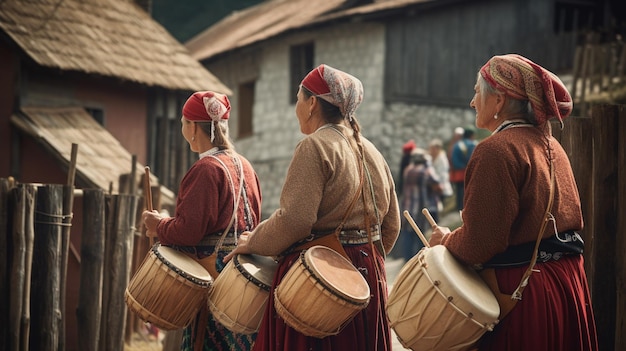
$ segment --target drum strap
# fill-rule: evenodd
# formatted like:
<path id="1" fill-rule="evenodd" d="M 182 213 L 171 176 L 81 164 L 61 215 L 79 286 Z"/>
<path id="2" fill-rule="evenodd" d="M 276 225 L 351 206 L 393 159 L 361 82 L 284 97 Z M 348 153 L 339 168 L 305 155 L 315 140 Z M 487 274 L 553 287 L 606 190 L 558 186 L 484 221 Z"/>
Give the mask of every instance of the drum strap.
<path id="1" fill-rule="evenodd" d="M 481 276 L 485 281 L 494 294 L 500 306 L 500 313 L 499 320 L 502 320 L 515 306 L 522 298 L 522 293 L 528 283 L 530 277 L 536 270 L 534 269 L 538 256 L 539 247 L 548 222 L 550 221 L 552 216 L 550 212 L 551 210 L 554 198 L 554 192 L 555 174 L 553 162 L 550 158 L 550 197 L 539 232 L 535 245 L 533 254 L 529 266 L 525 272 L 516 290 L 510 295 L 501 293 L 498 284 L 494 268 L 485 269 L 479 272 Z"/>

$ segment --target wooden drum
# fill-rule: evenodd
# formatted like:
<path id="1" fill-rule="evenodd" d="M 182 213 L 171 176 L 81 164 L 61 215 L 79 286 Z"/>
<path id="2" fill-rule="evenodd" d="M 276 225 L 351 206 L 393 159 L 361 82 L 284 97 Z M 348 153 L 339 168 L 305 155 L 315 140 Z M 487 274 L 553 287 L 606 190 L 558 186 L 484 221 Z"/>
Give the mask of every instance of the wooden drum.
<path id="1" fill-rule="evenodd" d="M 352 263 L 335 251 L 324 246 L 314 246 L 302 252 L 299 259 L 287 272 L 280 284 L 276 287 L 274 303 L 278 315 L 283 318 L 286 324 L 305 335 L 321 338 L 338 334 L 348 321 L 368 305 L 370 298 L 370 289 L 365 279 Z"/>
<path id="2" fill-rule="evenodd" d="M 269 296 L 269 291 L 278 265 L 272 258 L 256 255 L 236 255 L 225 267 L 216 279 L 209 291 L 208 306 L 215 319 L 231 331 L 243 334 L 251 334 L 258 331 L 263 317 Z"/>
<path id="3" fill-rule="evenodd" d="M 424 248 L 404 265 L 397 278 L 388 298 L 387 314 L 390 324 L 404 348 L 421 351 L 430 350 L 466 350 L 472 347 L 485 332 L 492 330 L 497 323 L 500 310 L 497 300 L 486 284 L 473 269 L 462 264 L 442 245 L 437 245 L 430 248 Z"/>
<path id="4" fill-rule="evenodd" d="M 211 278 L 209 274 L 197 261 L 183 253 L 171 248 L 156 243 L 145 258 L 142 264 L 130 282 L 125 292 L 125 300 L 128 307 L 140 317 L 143 321 L 151 323 L 162 329 L 169 330 L 181 329 L 188 325 L 206 301 L 208 289 L 211 283 Z"/>

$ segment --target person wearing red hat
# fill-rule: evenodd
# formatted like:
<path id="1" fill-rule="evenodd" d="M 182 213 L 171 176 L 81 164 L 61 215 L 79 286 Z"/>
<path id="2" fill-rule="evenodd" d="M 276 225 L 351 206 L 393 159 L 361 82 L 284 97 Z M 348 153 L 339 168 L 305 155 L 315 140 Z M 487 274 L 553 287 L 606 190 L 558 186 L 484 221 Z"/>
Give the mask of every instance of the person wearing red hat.
<path id="1" fill-rule="evenodd" d="M 199 158 L 187 172 L 181 181 L 177 197 L 175 217 L 164 217 L 156 211 L 143 211 L 142 218 L 147 230 L 147 235 L 158 239 L 161 245 L 169 246 L 191 255 L 200 261 L 215 254 L 217 258 L 213 267 L 209 267 L 208 271 L 220 272 L 224 267 L 223 257 L 235 248 L 243 232 L 255 228 L 261 217 L 261 193 L 259 181 L 256 173 L 249 161 L 235 151 L 228 132 L 228 121 L 230 113 L 230 103 L 226 95 L 209 91 L 200 91 L 192 94 L 183 106 L 181 121 L 181 131 L 191 150 L 199 154 Z M 232 333 L 211 316 L 205 306 L 191 324 L 184 330 L 182 350 L 203 350 L 207 349 L 240 350 L 249 350 L 254 341 L 255 334 L 243 335 Z"/>
<path id="2" fill-rule="evenodd" d="M 391 250 L 398 236 L 400 225 L 400 214 L 392 176 L 385 159 L 372 143 L 362 136 L 355 112 L 363 97 L 363 87 L 360 81 L 351 75 L 324 64 L 312 70 L 301 83 L 295 108 L 301 132 L 306 135 L 297 146 L 287 172 L 280 199 L 280 207 L 247 236 L 227 259 L 238 253 L 252 253 L 280 258 L 264 316 L 254 347 L 254 351 L 333 350 L 391 350 L 392 343 L 390 326 L 386 316 L 387 286 L 384 258 Z M 348 321 L 336 335 L 329 335 L 320 338 L 305 331 L 301 332 L 290 326 L 277 311 L 275 293 L 291 267 L 299 262 L 301 254 L 309 245 L 327 244 L 345 255 L 366 281 L 370 292 L 369 304 Z M 289 292 L 310 299 L 313 293 L 309 288 Z M 324 240 L 333 239 L 332 244 Z"/>
<path id="3" fill-rule="evenodd" d="M 476 126 L 493 133 L 477 145 L 467 166 L 462 226 L 451 232 L 447 227 L 434 226 L 430 245 L 443 244 L 460 262 L 477 267 L 498 299 L 501 311 L 500 320 L 492 332 L 486 332 L 476 346 L 478 350 L 598 350 L 598 345 L 593 311 L 583 260 L 584 243 L 578 233 L 584 226 L 578 189 L 567 154 L 552 134 L 549 119 L 554 118 L 561 122 L 571 114 L 573 106 L 570 94 L 557 76 L 523 56 L 509 54 L 493 57 L 479 70 L 470 106 L 476 110 Z"/>

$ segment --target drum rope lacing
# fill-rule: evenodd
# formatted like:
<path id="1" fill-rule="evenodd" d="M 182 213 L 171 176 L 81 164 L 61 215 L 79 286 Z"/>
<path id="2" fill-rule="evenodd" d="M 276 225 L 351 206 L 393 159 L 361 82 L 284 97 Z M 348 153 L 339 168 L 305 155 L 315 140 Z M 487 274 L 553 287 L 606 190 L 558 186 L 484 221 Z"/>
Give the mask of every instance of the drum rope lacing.
<path id="1" fill-rule="evenodd" d="M 428 273 L 427 268 L 426 270 L 427 265 L 424 260 L 424 256 L 419 257 L 420 267 L 424 275 L 429 281 L 432 285 L 435 290 L 446 300 L 449 305 L 462 315 L 474 323 L 478 326 L 489 331 L 493 331 L 493 329 L 497 323 L 483 323 L 473 318 L 473 313 L 466 313 L 453 303 L 453 297 L 446 295 L 439 287 L 440 281 L 433 281 Z"/>

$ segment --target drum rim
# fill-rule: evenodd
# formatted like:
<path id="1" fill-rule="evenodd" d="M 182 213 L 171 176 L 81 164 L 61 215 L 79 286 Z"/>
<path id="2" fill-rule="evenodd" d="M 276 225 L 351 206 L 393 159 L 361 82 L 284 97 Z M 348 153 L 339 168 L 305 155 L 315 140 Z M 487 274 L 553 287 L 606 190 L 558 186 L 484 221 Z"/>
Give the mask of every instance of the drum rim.
<path id="1" fill-rule="evenodd" d="M 327 282 L 319 277 L 318 276 L 315 271 L 311 268 L 306 259 L 306 252 L 312 248 L 308 248 L 310 249 L 304 250 L 300 254 L 300 260 L 304 268 L 308 271 L 309 275 L 327 291 L 336 297 L 344 301 L 356 306 L 360 306 L 367 305 L 370 299 L 371 291 L 368 293 L 366 298 L 359 301 L 354 300 L 355 297 L 349 296 L 336 291 L 336 287 L 332 286 Z M 369 286 L 363 277 L 361 276 L 365 282 L 365 284 L 370 291 Z M 327 247 L 321 246 L 325 248 Z"/>
<path id="2" fill-rule="evenodd" d="M 163 246 L 159 243 L 156 243 L 151 250 L 151 255 L 153 255 L 160 261 L 173 271 L 182 277 L 191 282 L 197 285 L 208 288 L 212 282 L 209 274 L 207 273 L 209 280 L 205 280 L 190 274 L 177 267 L 159 252 L 158 249 L 160 247 L 167 247 L 175 251 L 175 249 L 171 248 L 167 246 Z M 176 250 L 179 253 L 181 251 Z"/>
<path id="3" fill-rule="evenodd" d="M 249 281 L 253 283 L 258 287 L 265 291 L 269 292 L 271 287 L 271 282 L 269 286 L 263 282 L 262 282 L 252 275 L 246 270 L 244 268 L 239 259 L 240 253 L 233 258 L 233 261 L 236 269 Z"/>

